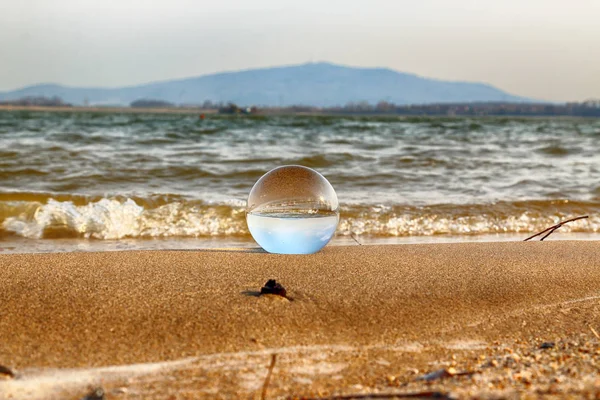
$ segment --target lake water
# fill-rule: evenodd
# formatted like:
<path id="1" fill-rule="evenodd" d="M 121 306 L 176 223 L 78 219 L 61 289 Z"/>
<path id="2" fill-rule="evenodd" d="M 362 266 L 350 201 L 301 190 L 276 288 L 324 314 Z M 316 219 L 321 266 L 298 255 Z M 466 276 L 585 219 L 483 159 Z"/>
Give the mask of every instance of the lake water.
<path id="1" fill-rule="evenodd" d="M 563 219 L 587 214 L 591 218 L 566 225 L 559 230 L 562 238 L 595 238 L 600 226 L 600 119 L 438 118 L 397 118 L 306 116 L 245 117 L 209 115 L 202 121 L 195 115 L 170 114 L 0 111 L 0 248 L 2 252 L 124 249 L 128 248 L 184 248 L 254 246 L 246 224 L 245 203 L 249 191 L 260 176 L 276 166 L 291 164 L 308 166 L 322 173 L 334 187 L 340 201 L 340 221 L 333 243 L 398 243 L 459 240 L 503 240 L 524 238 Z"/>

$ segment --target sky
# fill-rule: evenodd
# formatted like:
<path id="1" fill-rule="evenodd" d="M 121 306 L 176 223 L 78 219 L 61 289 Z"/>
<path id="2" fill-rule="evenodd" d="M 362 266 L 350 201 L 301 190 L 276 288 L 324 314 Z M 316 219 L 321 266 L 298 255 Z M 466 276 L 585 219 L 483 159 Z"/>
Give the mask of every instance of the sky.
<path id="1" fill-rule="evenodd" d="M 0 92 L 38 83 L 58 83 L 71 86 L 115 87 L 236 70 L 324 61 L 359 67 L 385 67 L 430 78 L 488 83 L 513 94 L 549 101 L 579 101 L 600 97 L 600 0 L 590 0 L 235 0 L 0 0 Z"/>

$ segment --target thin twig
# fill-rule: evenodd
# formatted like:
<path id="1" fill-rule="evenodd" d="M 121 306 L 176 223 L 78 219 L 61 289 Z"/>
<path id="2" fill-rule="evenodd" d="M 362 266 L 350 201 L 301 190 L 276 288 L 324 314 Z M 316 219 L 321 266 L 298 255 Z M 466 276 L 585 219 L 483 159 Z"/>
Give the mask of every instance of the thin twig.
<path id="1" fill-rule="evenodd" d="M 592 332 L 596 337 L 596 338 L 600 339 L 600 336 L 596 330 L 590 325 L 589 327 Z"/>
<path id="2" fill-rule="evenodd" d="M 350 400 L 373 399 L 391 399 L 398 398 L 396 399 L 407 398 L 430 398 L 450 400 L 455 399 L 444 392 L 430 391 L 432 392 L 402 392 L 382 393 L 360 394 L 336 396 L 311 398 L 301 398 L 304 400 Z"/>
<path id="3" fill-rule="evenodd" d="M 557 229 L 559 228 L 557 227 L 555 227 L 555 228 L 551 230 L 543 236 L 540 240 L 541 241 L 542 241 L 549 236 Z"/>
<path id="4" fill-rule="evenodd" d="M 589 218 L 589 216 L 585 215 L 586 216 L 581 216 L 569 219 L 558 223 L 546 229 L 527 238 L 523 241 L 527 241 L 538 236 L 550 231 L 549 233 L 542 237 L 540 241 L 542 241 L 560 227 L 565 224 L 571 222 L 582 219 Z"/>
<path id="5" fill-rule="evenodd" d="M 266 398 L 267 391 L 271 376 L 275 365 L 277 353 L 273 353 L 271 358 L 271 362 L 269 366 L 267 375 L 263 384 L 261 399 L 261 400 L 265 400 Z"/>
<path id="6" fill-rule="evenodd" d="M 353 240 L 359 245 L 362 245 L 355 236 L 356 235 L 352 232 L 351 231 L 350 235 Z"/>

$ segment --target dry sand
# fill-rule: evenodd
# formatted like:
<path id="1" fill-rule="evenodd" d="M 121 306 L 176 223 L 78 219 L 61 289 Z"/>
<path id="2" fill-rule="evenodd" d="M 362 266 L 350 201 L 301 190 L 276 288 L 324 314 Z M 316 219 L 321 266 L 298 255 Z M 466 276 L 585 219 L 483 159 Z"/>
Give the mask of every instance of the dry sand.
<path id="1" fill-rule="evenodd" d="M 93 388 L 101 385 L 108 399 L 279 398 L 426 392 L 462 397 L 600 397 L 600 336 L 600 242 L 592 241 L 522 242 L 328 247 L 318 254 L 305 256 L 273 255 L 257 251 L 165 251 L 0 255 L 0 363 L 16 372 L 14 379 L 0 372 L 0 399 L 80 399 Z M 276 279 L 286 287 L 290 300 L 275 296 L 257 296 L 261 287 L 269 279 Z"/>

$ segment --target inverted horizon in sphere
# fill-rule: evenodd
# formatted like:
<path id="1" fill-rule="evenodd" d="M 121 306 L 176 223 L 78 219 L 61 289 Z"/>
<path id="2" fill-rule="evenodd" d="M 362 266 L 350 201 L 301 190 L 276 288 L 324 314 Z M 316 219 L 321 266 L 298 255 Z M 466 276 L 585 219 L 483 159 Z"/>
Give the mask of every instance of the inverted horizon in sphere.
<path id="1" fill-rule="evenodd" d="M 280 217 L 257 214 L 248 214 L 247 219 L 249 229 L 254 239 L 269 253 L 288 254 L 311 254 L 319 251 L 330 241 L 336 230 L 339 220 L 339 216 L 335 214 L 331 215 L 311 217 Z"/>
<path id="2" fill-rule="evenodd" d="M 285 165 L 271 170 L 265 174 L 255 183 L 250 192 L 247 204 L 247 222 L 249 231 L 260 246 L 268 252 L 286 254 L 308 254 L 317 252 L 330 241 L 336 230 L 339 220 L 339 204 L 337 196 L 332 186 L 325 177 L 313 169 L 299 165 Z"/>

